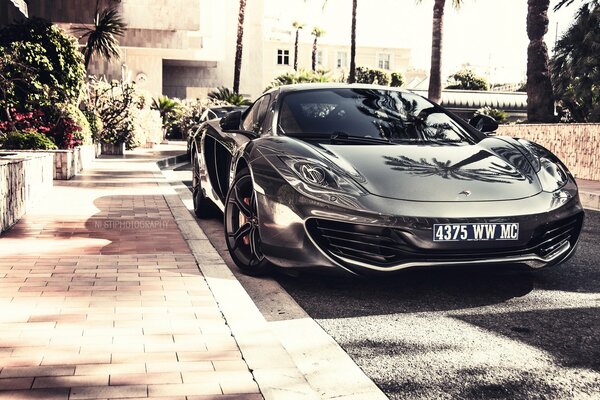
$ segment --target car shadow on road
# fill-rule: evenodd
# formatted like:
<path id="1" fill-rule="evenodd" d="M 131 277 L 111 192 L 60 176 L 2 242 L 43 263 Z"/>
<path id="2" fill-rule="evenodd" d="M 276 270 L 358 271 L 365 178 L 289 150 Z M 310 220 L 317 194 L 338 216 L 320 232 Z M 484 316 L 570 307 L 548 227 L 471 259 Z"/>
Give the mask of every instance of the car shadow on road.
<path id="1" fill-rule="evenodd" d="M 499 313 L 494 313 L 492 318 L 487 314 L 473 314 L 457 316 L 456 318 L 482 328 L 541 349 L 553 355 L 557 363 L 568 368 L 588 368 L 600 372 L 600 338 L 597 334 L 597 330 L 600 325 L 600 314 L 597 308 L 566 308 L 562 309 L 545 309 Z"/>
<path id="2" fill-rule="evenodd" d="M 444 270 L 418 270 L 404 271 L 390 276 L 370 278 L 344 278 L 337 276 L 302 275 L 298 277 L 279 275 L 275 278 L 313 318 L 338 318 L 397 313 L 404 313 L 428 311 L 445 311 L 477 307 L 504 302 L 512 298 L 527 295 L 533 288 L 533 277 L 531 273 L 520 269 L 486 268 L 452 268 Z"/>

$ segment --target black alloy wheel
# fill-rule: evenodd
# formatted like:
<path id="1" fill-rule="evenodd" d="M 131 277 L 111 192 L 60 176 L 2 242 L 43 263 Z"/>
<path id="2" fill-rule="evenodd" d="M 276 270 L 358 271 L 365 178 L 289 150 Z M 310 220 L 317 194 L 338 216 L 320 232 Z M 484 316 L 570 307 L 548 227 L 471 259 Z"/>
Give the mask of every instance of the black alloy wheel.
<path id="1" fill-rule="evenodd" d="M 192 192 L 193 200 L 194 212 L 197 217 L 202 219 L 207 218 L 213 216 L 215 210 L 213 205 L 211 201 L 205 197 L 202 191 L 200 177 L 200 167 L 198 157 L 194 154 L 192 157 L 192 169 L 193 173 L 192 180 Z"/>
<path id="2" fill-rule="evenodd" d="M 238 173 L 228 193 L 225 206 L 224 219 L 225 240 L 231 257 L 240 270 L 246 274 L 255 276 L 267 274 L 272 266 L 262 253 L 256 195 L 253 186 L 252 177 L 246 168 Z"/>

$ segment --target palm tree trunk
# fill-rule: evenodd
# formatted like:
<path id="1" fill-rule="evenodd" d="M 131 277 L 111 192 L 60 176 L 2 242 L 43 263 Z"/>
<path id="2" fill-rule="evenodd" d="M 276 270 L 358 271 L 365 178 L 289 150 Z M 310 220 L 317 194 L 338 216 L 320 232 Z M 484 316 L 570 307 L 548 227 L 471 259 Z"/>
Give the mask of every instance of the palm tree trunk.
<path id="1" fill-rule="evenodd" d="M 443 21 L 445 0 L 435 0 L 433 12 L 432 43 L 430 78 L 428 92 L 429 99 L 439 104 L 441 97 L 441 65 L 442 43 Z"/>
<path id="2" fill-rule="evenodd" d="M 317 46 L 317 37 L 316 35 L 313 42 L 312 55 L 312 71 L 316 71 L 316 64 Z"/>
<path id="3" fill-rule="evenodd" d="M 294 70 L 297 71 L 298 69 L 298 56 L 299 36 L 299 30 L 297 27 L 296 32 L 294 50 Z"/>
<path id="4" fill-rule="evenodd" d="M 355 62 L 356 52 L 356 24 L 357 4 L 357 0 L 353 0 L 352 9 L 351 39 L 350 64 L 350 69 L 348 79 L 348 83 L 354 83 L 356 75 L 356 66 Z"/>
<path id="5" fill-rule="evenodd" d="M 548 54 L 547 47 L 543 39 L 548 29 L 548 11 L 550 0 L 528 0 L 527 29 L 528 37 L 530 41 L 528 47 L 527 74 L 527 82 L 526 87 L 528 99 L 527 100 L 527 113 L 529 122 L 554 122 L 554 98 L 548 63 Z"/>
<path id="6" fill-rule="evenodd" d="M 242 44 L 243 36 L 243 28 L 246 4 L 246 0 L 240 0 L 239 12 L 238 17 L 238 22 L 237 37 L 235 58 L 234 67 L 234 74 L 233 91 L 235 94 L 239 94 L 239 90 L 241 69 L 242 60 L 243 42 Z"/>

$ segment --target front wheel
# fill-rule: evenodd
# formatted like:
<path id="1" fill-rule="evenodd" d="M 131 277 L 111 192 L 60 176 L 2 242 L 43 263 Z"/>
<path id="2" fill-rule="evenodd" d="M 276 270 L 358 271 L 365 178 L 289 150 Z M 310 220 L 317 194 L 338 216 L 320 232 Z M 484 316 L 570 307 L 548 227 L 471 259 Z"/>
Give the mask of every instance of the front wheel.
<path id="1" fill-rule="evenodd" d="M 229 252 L 233 260 L 240 270 L 246 274 L 254 276 L 263 275 L 269 272 L 272 266 L 262 253 L 256 194 L 253 187 L 252 178 L 248 170 L 244 169 L 238 173 L 228 193 L 225 206 L 224 221 L 225 238 Z"/>

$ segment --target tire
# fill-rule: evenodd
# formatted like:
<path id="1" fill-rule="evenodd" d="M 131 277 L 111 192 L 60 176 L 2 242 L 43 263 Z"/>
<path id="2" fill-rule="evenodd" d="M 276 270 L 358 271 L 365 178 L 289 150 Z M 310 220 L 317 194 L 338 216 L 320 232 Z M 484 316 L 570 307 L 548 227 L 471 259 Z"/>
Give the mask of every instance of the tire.
<path id="1" fill-rule="evenodd" d="M 197 217 L 201 219 L 209 218 L 214 216 L 215 212 L 215 208 L 211 201 L 205 197 L 202 191 L 200 179 L 199 164 L 198 158 L 194 155 L 191 159 L 192 159 L 192 169 L 193 173 L 192 180 L 192 191 L 194 212 Z"/>
<path id="2" fill-rule="evenodd" d="M 257 210 L 256 193 L 253 187 L 252 178 L 248 170 L 244 169 L 237 174 L 227 195 L 224 214 L 224 224 L 225 238 L 230 255 L 236 265 L 243 273 L 253 276 L 265 275 L 271 271 L 272 266 L 262 252 L 259 228 L 259 218 Z"/>

